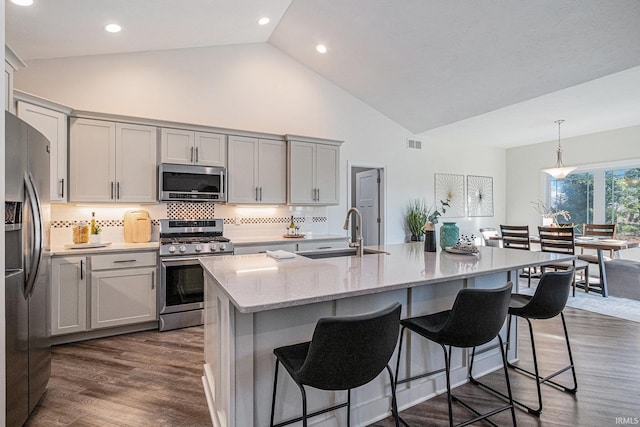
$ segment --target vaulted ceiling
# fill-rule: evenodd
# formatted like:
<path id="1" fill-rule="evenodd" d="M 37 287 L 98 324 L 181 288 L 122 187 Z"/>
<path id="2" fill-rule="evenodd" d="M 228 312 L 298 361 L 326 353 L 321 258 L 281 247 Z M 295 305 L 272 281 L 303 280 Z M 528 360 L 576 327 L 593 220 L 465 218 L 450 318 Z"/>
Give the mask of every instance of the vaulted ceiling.
<path id="1" fill-rule="evenodd" d="M 640 3 L 636 0 L 540 0 L 525 2 L 518 0 L 486 0 L 474 2 L 450 2 L 439 0 L 226 0 L 35 0 L 34 6 L 22 7 L 6 2 L 6 41 L 23 60 L 248 43 L 267 42 L 378 110 L 413 133 L 496 146 L 509 147 L 554 139 L 557 131 L 553 120 L 565 119 L 562 136 L 566 137 L 640 124 Z M 118 22 L 125 29 L 114 37 L 101 30 L 110 21 Z M 271 22 L 263 27 L 256 24 L 261 16 L 270 16 Z M 329 49 L 323 56 L 314 49 L 321 42 Z"/>

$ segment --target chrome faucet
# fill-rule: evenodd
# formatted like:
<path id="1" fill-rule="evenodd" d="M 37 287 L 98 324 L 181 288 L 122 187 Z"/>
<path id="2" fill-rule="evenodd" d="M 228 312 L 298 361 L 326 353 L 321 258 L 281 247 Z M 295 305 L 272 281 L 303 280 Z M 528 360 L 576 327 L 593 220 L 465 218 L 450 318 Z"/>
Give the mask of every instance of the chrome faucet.
<path id="1" fill-rule="evenodd" d="M 363 242 L 362 233 L 362 218 L 361 214 L 357 208 L 353 207 L 348 210 L 343 228 L 345 230 L 349 230 L 349 220 L 352 213 L 356 213 L 356 243 L 352 242 L 350 237 L 347 239 L 349 247 L 356 247 L 356 256 L 361 257 L 363 253 L 362 240 Z"/>

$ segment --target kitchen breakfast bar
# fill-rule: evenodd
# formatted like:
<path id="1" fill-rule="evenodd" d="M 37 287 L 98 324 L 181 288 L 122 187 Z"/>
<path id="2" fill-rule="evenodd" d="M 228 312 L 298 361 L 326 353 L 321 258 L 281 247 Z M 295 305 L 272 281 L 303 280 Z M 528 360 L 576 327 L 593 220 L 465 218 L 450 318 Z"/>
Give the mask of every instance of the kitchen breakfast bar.
<path id="1" fill-rule="evenodd" d="M 222 427 L 269 426 L 275 357 L 273 348 L 310 340 L 317 321 L 321 317 L 363 314 L 381 309 L 396 301 L 402 303 L 402 318 L 438 312 L 450 308 L 458 291 L 464 288 L 497 288 L 512 280 L 517 291 L 517 271 L 525 267 L 542 265 L 557 261 L 571 260 L 574 256 L 486 247 L 479 247 L 479 254 L 469 255 L 444 252 L 424 252 L 422 242 L 368 247 L 362 257 L 347 256 L 312 259 L 299 255 L 286 259 L 276 259 L 263 254 L 201 258 L 205 276 L 205 361 L 203 381 L 213 425 Z M 388 377 L 384 372 L 372 382 L 351 392 L 351 425 L 365 426 L 390 415 L 390 386 Z M 399 379 L 444 367 L 442 351 L 438 345 L 409 336 L 402 354 Z M 444 373 L 399 385 L 397 392 L 399 409 L 404 409 L 445 391 Z M 300 391 L 284 370 L 280 369 L 275 414 L 276 422 L 301 415 Z M 329 392 L 306 388 L 310 412 L 346 400 L 346 392 Z M 465 383 L 470 350 L 453 350 L 451 375 L 453 386 Z M 496 348 L 475 357 L 474 374 L 480 376 L 503 366 Z M 346 426 L 345 408 L 312 419 L 310 424 L 316 426 Z M 517 360 L 517 347 L 513 338 L 508 357 Z M 398 350 L 389 362 L 394 367 Z"/>

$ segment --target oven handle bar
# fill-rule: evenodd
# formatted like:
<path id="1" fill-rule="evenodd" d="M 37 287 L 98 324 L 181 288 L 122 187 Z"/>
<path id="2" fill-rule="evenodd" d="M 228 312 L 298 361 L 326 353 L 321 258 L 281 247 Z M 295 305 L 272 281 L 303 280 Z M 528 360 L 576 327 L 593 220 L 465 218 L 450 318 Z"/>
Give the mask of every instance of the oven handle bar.
<path id="1" fill-rule="evenodd" d="M 162 258 L 161 256 L 160 261 L 163 262 L 177 262 L 194 261 L 198 261 L 200 257 L 180 257 L 166 258 Z"/>

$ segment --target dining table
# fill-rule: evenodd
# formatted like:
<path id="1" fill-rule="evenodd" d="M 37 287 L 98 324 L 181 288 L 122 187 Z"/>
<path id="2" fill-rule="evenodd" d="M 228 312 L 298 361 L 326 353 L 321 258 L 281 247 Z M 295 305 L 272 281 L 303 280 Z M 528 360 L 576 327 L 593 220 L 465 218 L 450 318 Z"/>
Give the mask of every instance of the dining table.
<path id="1" fill-rule="evenodd" d="M 577 236 L 574 241 L 575 246 L 585 249 L 591 249 L 596 250 L 597 254 L 599 272 L 599 276 L 601 287 L 601 294 L 604 298 L 608 296 L 608 292 L 605 265 L 605 259 L 604 252 L 608 251 L 614 255 L 614 257 L 619 258 L 619 251 L 627 249 L 639 247 L 640 241 L 603 238 L 592 236 Z M 530 236 L 530 240 L 533 244 L 539 242 L 539 236 Z M 489 240 L 502 240 L 501 236 L 491 236 Z"/>
<path id="2" fill-rule="evenodd" d="M 599 275 L 601 287 L 601 293 L 603 297 L 608 297 L 608 292 L 606 275 L 604 251 L 610 251 L 617 259 L 619 256 L 619 251 L 622 250 L 638 247 L 640 242 L 636 241 L 615 239 L 592 237 L 593 236 L 584 236 L 580 237 L 576 237 L 574 242 L 576 247 L 587 249 L 592 249 L 597 251 L 598 264 L 599 270 Z"/>

